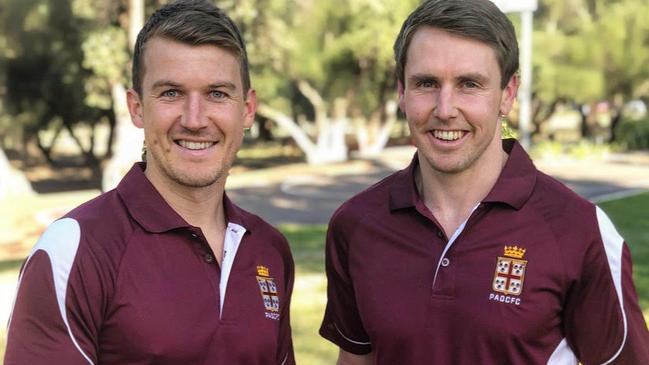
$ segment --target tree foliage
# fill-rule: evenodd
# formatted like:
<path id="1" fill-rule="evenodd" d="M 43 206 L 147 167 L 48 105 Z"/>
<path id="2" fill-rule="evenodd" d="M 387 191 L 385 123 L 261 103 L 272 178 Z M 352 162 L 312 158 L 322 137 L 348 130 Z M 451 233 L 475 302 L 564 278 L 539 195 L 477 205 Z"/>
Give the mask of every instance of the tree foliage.
<path id="1" fill-rule="evenodd" d="M 546 105 L 555 105 L 557 100 L 568 101 L 583 105 L 590 105 L 599 101 L 610 101 L 614 109 L 614 124 L 619 115 L 623 103 L 631 99 L 649 96 L 649 68 L 645 66 L 649 63 L 649 2 L 642 0 L 542 0 L 535 16 L 534 53 L 534 88 L 538 101 Z"/>
<path id="2" fill-rule="evenodd" d="M 332 0 L 214 0 L 241 25 L 249 52 L 253 85 L 258 91 L 260 118 L 274 121 L 288 132 L 314 161 L 346 158 L 348 146 L 357 146 L 361 152 L 369 153 L 381 149 L 396 119 L 394 66 L 392 44 L 403 21 L 419 0 Z M 48 143 L 40 137 L 43 130 L 55 130 L 54 138 L 64 129 L 74 135 L 80 125 L 92 128 L 100 123 L 116 126 L 123 100 L 123 89 L 129 79 L 129 0 L 0 0 L 0 128 L 3 134 L 12 129 L 20 129 L 27 142 L 34 141 L 49 159 Z M 546 118 L 559 100 L 587 106 L 602 100 L 609 100 L 617 111 L 626 100 L 649 96 L 649 3 L 645 0 L 540 0 L 534 23 L 534 89 L 537 123 Z M 79 145 L 90 161 L 94 157 L 92 143 L 84 143 L 79 136 Z M 147 15 L 167 0 L 146 0 Z"/>
<path id="3" fill-rule="evenodd" d="M 53 161 L 49 151 L 61 130 L 66 129 L 78 144 L 88 163 L 96 163 L 97 159 L 94 153 L 94 133 L 87 144 L 77 136 L 75 126 L 84 125 L 93 128 L 100 122 L 115 123 L 110 96 L 109 79 L 124 76 L 124 66 L 128 57 L 124 50 L 125 43 L 114 28 L 117 23 L 114 14 L 120 10 L 119 2 L 79 0 L 36 0 L 16 1 L 4 0 L 6 9 L 2 14 L 5 42 L 3 62 L 6 82 L 5 110 L 22 122 L 25 142 L 35 141 L 48 160 Z M 55 128 L 54 137 L 49 146 L 42 139 L 39 132 Z M 101 33 L 109 33 L 109 38 L 99 39 Z"/>
<path id="4" fill-rule="evenodd" d="M 346 158 L 345 136 L 349 130 L 356 130 L 358 136 L 366 136 L 365 145 L 370 144 L 369 130 L 374 127 L 374 135 L 382 127 L 389 128 L 391 119 L 395 119 L 396 108 L 386 110 L 387 103 L 394 100 L 394 72 L 392 45 L 402 21 L 416 5 L 415 1 L 382 0 L 332 1 L 248 0 L 235 2 L 227 1 L 221 2 L 243 26 L 249 49 L 253 74 L 253 82 L 263 103 L 259 114 L 275 120 L 285 127 L 294 131 L 293 136 L 308 154 L 312 153 L 315 160 L 331 158 Z M 357 144 L 365 146 L 360 137 Z M 337 155 L 336 148 L 343 148 Z M 300 131 L 307 131 L 301 136 Z"/>

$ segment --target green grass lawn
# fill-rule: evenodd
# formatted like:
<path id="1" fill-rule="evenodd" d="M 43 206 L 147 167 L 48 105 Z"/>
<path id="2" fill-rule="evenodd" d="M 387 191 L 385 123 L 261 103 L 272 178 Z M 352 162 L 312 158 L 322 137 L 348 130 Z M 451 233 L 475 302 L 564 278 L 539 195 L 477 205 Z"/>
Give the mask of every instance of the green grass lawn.
<path id="1" fill-rule="evenodd" d="M 322 365 L 335 363 L 337 348 L 319 337 L 318 330 L 326 302 L 326 280 L 324 274 L 324 242 L 326 229 L 325 225 L 307 226 L 292 225 L 279 227 L 290 241 L 296 264 L 296 279 L 292 307 L 292 319 L 294 342 L 298 364 Z M 641 304 L 645 314 L 649 313 L 649 192 L 636 196 L 601 204 L 629 245 L 634 258 L 634 277 Z M 10 261 L 0 261 L 0 278 L 4 275 L 14 275 L 21 265 L 21 259 Z M 4 324 L 0 326 L 0 364 L 4 352 L 5 330 Z"/>
<path id="2" fill-rule="evenodd" d="M 633 275 L 641 306 L 645 314 L 645 318 L 649 318 L 649 192 L 631 197 L 607 202 L 599 205 L 609 216 L 622 236 L 624 237 L 630 249 L 633 259 Z"/>
<path id="3" fill-rule="evenodd" d="M 311 364 L 316 365 L 335 364 L 337 356 L 337 347 L 319 336 L 318 331 L 326 303 L 326 278 L 324 274 L 324 245 L 326 230 L 326 225 L 302 226 L 280 226 L 280 230 L 284 233 L 291 245 L 296 265 L 296 278 L 291 310 L 293 335 L 297 364 Z"/>

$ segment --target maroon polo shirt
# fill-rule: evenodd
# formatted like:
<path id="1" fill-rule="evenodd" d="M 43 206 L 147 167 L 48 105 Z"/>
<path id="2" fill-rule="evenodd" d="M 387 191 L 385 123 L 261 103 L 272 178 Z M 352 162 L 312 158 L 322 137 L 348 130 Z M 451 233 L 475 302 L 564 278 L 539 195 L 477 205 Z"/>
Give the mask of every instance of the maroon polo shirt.
<path id="1" fill-rule="evenodd" d="M 576 364 L 578 360 L 585 364 L 649 364 L 649 334 L 639 307 L 631 275 L 631 260 L 628 248 L 603 211 L 574 193 L 557 181 L 538 171 L 520 145 L 511 139 L 502 143 L 509 158 L 495 186 L 452 237 L 447 237 L 418 194 L 414 181 L 414 171 L 418 168 L 416 155 L 408 168 L 390 176 L 344 203 L 332 218 L 327 236 L 326 265 L 328 280 L 328 302 L 320 333 L 346 351 L 357 354 L 376 353 L 376 364 Z"/>
<path id="2" fill-rule="evenodd" d="M 15 306 L 9 324 L 5 364 L 103 364 L 224 364 L 295 364 L 288 315 L 295 268 L 287 242 L 281 234 L 258 217 L 242 210 L 224 196 L 227 225 L 224 260 L 233 263 L 222 270 L 216 261 L 200 229 L 189 225 L 165 202 L 143 173 L 144 164 L 134 166 L 117 188 L 82 205 L 51 225 L 39 240 L 22 268 Z"/>

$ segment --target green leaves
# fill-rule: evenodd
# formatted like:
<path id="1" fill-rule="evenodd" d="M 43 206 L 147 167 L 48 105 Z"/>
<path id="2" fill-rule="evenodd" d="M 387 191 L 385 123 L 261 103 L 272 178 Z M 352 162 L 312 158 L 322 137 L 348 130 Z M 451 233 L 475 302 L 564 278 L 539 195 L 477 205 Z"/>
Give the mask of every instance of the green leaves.
<path id="1" fill-rule="evenodd" d="M 649 81 L 649 70 L 646 66 L 649 61 L 649 3 L 643 0 L 612 1 L 608 0 L 545 0 L 535 18 L 534 51 L 533 57 L 535 73 L 534 78 L 534 88 L 538 96 L 548 103 L 560 97 L 579 102 L 591 102 L 606 99 L 610 99 L 616 95 L 621 95 L 628 99 L 641 96 L 639 86 Z"/>

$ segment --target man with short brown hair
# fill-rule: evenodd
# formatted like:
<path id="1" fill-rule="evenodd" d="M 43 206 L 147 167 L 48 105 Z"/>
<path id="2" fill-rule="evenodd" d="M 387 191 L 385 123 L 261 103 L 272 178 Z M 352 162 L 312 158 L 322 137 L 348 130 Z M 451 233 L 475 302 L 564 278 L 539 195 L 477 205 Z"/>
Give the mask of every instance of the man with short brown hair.
<path id="1" fill-rule="evenodd" d="M 116 188 L 80 206 L 52 224 L 37 243 L 22 268 L 16 301 L 8 331 L 5 364 L 233 364 L 282 365 L 295 364 L 289 316 L 295 266 L 286 239 L 266 222 L 233 204 L 224 192 L 227 175 L 243 139 L 243 130 L 252 125 L 256 107 L 255 91 L 250 88 L 246 50 L 236 25 L 224 13 L 207 1 L 175 1 L 156 11 L 138 36 L 133 63 L 133 89 L 128 91 L 127 101 L 133 123 L 144 130 L 146 145 L 146 163 L 135 164 Z"/>
<path id="2" fill-rule="evenodd" d="M 518 87 L 518 52 L 514 28 L 505 15 L 489 0 L 424 0 L 405 22 L 394 46 L 397 65 L 399 105 L 407 119 L 417 151 L 410 165 L 345 202 L 331 219 L 327 239 L 326 263 L 329 300 L 320 333 L 340 347 L 338 365 L 477 364 L 649 364 L 649 337 L 632 281 L 630 251 L 603 211 L 537 169 L 516 140 L 502 140 L 500 119 L 511 111 Z"/>

